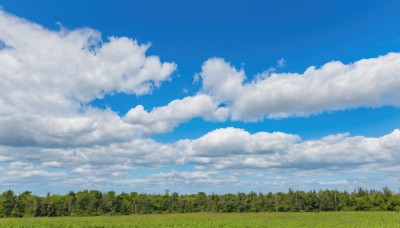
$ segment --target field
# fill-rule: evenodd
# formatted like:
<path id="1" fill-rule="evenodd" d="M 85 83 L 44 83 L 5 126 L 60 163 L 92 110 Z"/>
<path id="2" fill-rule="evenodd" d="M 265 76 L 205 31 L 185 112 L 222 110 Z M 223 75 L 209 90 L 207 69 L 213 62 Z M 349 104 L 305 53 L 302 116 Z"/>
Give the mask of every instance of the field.
<path id="1" fill-rule="evenodd" d="M 324 212 L 320 213 L 233 213 L 229 214 L 223 213 L 203 213 L 181 214 L 143 215 L 121 216 L 83 217 L 32 218 L 21 218 L 17 219 L 7 218 L 0 219 L 0 227 L 400 227 L 400 213 L 392 212 Z"/>

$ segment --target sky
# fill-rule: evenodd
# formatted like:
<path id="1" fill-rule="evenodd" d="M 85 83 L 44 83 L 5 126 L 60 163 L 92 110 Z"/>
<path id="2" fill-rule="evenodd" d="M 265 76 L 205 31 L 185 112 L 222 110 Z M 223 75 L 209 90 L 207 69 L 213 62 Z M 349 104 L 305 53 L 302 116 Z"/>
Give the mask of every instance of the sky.
<path id="1" fill-rule="evenodd" d="M 195 0 L 145 1 L 104 0 L 100 1 L 3 0 L 0 4 L 0 191 L 11 189 L 18 193 L 27 190 L 37 194 L 56 193 L 64 194 L 71 190 L 94 189 L 103 191 L 161 193 L 167 190 L 184 194 L 201 191 L 219 193 L 286 191 L 290 188 L 302 190 L 329 189 L 352 190 L 358 188 L 381 189 L 386 186 L 397 192 L 400 188 L 400 28 L 400 1 L 271 1 L 224 1 Z"/>

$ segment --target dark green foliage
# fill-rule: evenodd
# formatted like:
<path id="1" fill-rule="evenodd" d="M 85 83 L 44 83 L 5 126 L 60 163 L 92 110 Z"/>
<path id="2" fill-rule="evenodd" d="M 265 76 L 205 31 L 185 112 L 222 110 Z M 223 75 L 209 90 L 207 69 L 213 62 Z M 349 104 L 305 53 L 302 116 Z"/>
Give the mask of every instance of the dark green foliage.
<path id="1" fill-rule="evenodd" d="M 0 195 L 0 217 L 11 217 L 12 213 L 13 213 L 14 207 L 18 207 L 17 202 L 17 197 L 15 196 L 13 191 L 9 190 Z"/>
<path id="2" fill-rule="evenodd" d="M 105 193 L 95 190 L 85 190 L 75 193 L 71 191 L 65 195 L 53 195 L 49 193 L 43 197 L 33 195 L 28 190 L 16 196 L 12 190 L 4 191 L 0 196 L 0 217 L 33 217 L 46 216 L 50 217 L 69 216 L 125 215 L 134 214 L 186 213 L 191 212 L 297 212 L 334 211 L 400 211 L 400 194 L 385 188 L 381 191 L 360 189 L 351 192 L 334 190 L 326 190 L 303 192 L 290 189 L 286 192 L 281 192 L 264 194 L 256 192 L 218 195 L 214 194 L 208 195 L 203 192 L 187 195 L 180 195 L 175 192 L 170 195 L 168 190 L 163 194 L 139 194 L 135 192 L 117 194 L 112 191 Z"/>

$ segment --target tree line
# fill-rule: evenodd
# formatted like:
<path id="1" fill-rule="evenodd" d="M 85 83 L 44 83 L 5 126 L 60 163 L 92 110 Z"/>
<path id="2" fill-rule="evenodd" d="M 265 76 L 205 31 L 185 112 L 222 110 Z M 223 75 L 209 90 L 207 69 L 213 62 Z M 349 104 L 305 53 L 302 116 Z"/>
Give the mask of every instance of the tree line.
<path id="1" fill-rule="evenodd" d="M 286 192 L 269 193 L 265 194 L 261 193 L 213 194 L 208 195 L 203 192 L 181 195 L 175 192 L 171 194 L 167 189 L 164 194 L 140 194 L 136 192 L 116 194 L 113 190 L 105 193 L 95 190 L 83 190 L 76 193 L 72 191 L 64 195 L 53 194 L 49 193 L 45 196 L 37 196 L 28 191 L 23 192 L 17 195 L 11 190 L 7 190 L 0 195 L 0 217 L 81 216 L 118 215 L 163 213 L 217 212 L 307 212 L 330 211 L 400 211 L 400 194 L 392 192 L 388 187 L 381 190 L 368 190 L 360 188 L 351 192 L 334 190 L 307 191 L 295 191 L 290 189 Z"/>

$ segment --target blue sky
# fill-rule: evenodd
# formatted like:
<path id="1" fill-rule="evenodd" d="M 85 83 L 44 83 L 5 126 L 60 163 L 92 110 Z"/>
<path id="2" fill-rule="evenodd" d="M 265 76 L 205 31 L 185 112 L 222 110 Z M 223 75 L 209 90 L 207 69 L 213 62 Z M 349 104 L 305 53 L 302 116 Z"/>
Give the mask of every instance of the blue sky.
<path id="1" fill-rule="evenodd" d="M 85 188 L 122 191 L 161 192 L 167 188 L 181 193 L 196 192 L 278 191 L 290 188 L 303 189 L 337 188 L 342 189 L 391 187 L 397 189 L 400 182 L 398 178 L 400 103 L 400 53 L 399 2 L 395 1 L 226 1 L 57 1 L 17 1 L 1 1 L 0 48 L 0 76 L 5 83 L 0 88 L 1 119 L 0 144 L 0 191 L 10 188 L 19 191 L 29 189 L 40 194 L 49 191 L 62 193 Z"/>

